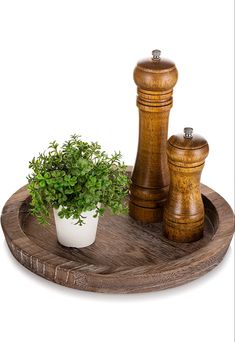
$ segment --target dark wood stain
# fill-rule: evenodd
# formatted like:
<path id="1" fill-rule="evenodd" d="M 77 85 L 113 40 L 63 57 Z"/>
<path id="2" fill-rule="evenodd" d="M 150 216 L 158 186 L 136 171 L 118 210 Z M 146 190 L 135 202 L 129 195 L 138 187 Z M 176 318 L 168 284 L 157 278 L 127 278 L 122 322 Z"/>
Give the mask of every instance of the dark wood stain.
<path id="1" fill-rule="evenodd" d="M 107 211 L 104 217 L 100 218 L 96 242 L 91 246 L 81 249 L 63 247 L 57 242 L 53 218 L 49 227 L 43 227 L 27 212 L 30 199 L 26 187 L 19 189 L 7 202 L 3 209 L 2 216 L 2 226 L 8 246 L 16 259 L 23 265 L 33 272 L 49 280 L 62 285 L 82 290 L 98 292 L 127 293 L 153 291 L 181 285 L 199 277 L 211 270 L 221 261 L 227 250 L 234 232 L 234 218 L 232 210 L 221 196 L 207 187 L 202 185 L 202 191 L 206 215 L 204 227 L 204 236 L 201 240 L 191 243 L 178 243 L 167 239 L 163 236 L 161 223 L 156 223 L 144 225 L 139 223 L 127 216 L 111 216 Z"/>

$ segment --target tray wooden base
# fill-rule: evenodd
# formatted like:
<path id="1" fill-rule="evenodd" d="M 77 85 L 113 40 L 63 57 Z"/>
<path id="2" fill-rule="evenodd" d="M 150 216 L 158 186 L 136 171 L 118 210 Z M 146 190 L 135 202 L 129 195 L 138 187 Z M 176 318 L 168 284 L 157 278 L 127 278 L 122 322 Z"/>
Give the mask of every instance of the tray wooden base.
<path id="1" fill-rule="evenodd" d="M 128 216 L 112 216 L 107 212 L 100 218 L 96 242 L 91 246 L 81 249 L 69 248 L 58 245 L 53 218 L 49 227 L 42 227 L 28 212 L 28 208 L 30 199 L 26 187 L 21 188 L 7 201 L 2 213 L 2 226 L 8 246 L 16 259 L 23 265 L 33 272 L 49 280 L 62 285 L 82 290 L 98 292 L 125 293 L 143 292 L 159 290 L 177 286 L 193 280 L 203 275 L 219 264 L 228 249 L 234 230 L 234 218 L 232 210 L 222 197 L 202 184 L 202 190 L 206 213 L 206 218 L 204 230 L 204 237 L 199 241 L 192 243 L 175 243 L 163 237 L 161 224 L 142 225 L 137 223 Z"/>

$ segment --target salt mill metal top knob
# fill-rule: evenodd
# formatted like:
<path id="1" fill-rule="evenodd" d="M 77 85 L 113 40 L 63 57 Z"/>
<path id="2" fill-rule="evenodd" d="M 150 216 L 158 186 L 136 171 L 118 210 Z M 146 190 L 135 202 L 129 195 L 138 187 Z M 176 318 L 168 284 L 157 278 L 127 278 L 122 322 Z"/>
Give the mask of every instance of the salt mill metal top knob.
<path id="1" fill-rule="evenodd" d="M 132 218 L 144 223 L 160 222 L 162 220 L 163 208 L 169 188 L 169 174 L 167 162 L 166 152 L 168 128 L 168 119 L 170 110 L 172 106 L 172 98 L 173 88 L 177 81 L 178 74 L 175 64 L 171 61 L 162 58 L 160 50 L 153 50 L 152 57 L 143 60 L 138 63 L 134 71 L 134 80 L 137 86 L 137 105 L 139 109 L 139 139 L 137 155 L 132 177 L 132 183 L 130 191 L 129 213 Z"/>
<path id="2" fill-rule="evenodd" d="M 193 128 L 189 127 L 185 127 L 187 128 L 184 128 L 184 138 L 191 139 L 193 136 Z"/>
<path id="3" fill-rule="evenodd" d="M 168 197 L 164 211 L 164 234 L 171 240 L 179 242 L 190 242 L 195 241 L 201 238 L 203 234 L 204 218 L 204 208 L 200 188 L 200 179 L 202 170 L 209 151 L 209 147 L 207 141 L 201 136 L 193 133 L 193 129 L 187 126 L 184 130 L 184 134 L 173 135 L 168 141 L 167 151 L 170 174 L 170 185 Z"/>

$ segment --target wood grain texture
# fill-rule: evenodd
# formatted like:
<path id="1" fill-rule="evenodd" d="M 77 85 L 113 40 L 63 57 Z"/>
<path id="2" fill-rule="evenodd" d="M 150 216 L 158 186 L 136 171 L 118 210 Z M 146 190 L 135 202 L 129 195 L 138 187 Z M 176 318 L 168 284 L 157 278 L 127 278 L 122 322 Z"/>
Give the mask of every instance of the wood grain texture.
<path id="1" fill-rule="evenodd" d="M 172 98 L 173 88 L 177 81 L 177 70 L 173 62 L 164 59 L 154 60 L 149 58 L 138 63 L 134 71 L 134 79 L 138 89 L 137 105 L 139 110 L 139 138 L 137 155 L 132 177 L 132 183 L 130 189 L 129 215 L 136 220 L 143 223 L 147 223 L 162 222 L 163 206 L 166 200 L 169 186 L 169 174 L 167 162 L 166 150 L 168 130 L 168 123 L 169 113 L 173 102 Z"/>
<path id="2" fill-rule="evenodd" d="M 169 169 L 170 171 L 170 184 L 168 196 L 164 210 L 164 234 L 169 239 L 178 242 L 192 242 L 202 238 L 203 234 L 204 220 L 205 216 L 203 203 L 201 194 L 200 183 L 201 173 L 205 163 L 205 158 L 208 156 L 209 148 L 207 141 L 199 135 L 195 134 L 190 138 L 185 138 L 183 134 L 179 134 L 171 137 L 168 141 L 167 152 Z"/>
<path id="3" fill-rule="evenodd" d="M 178 243 L 167 240 L 162 233 L 162 223 L 142 225 L 127 216 L 112 216 L 107 212 L 99 221 L 96 243 L 90 246 L 82 249 L 69 248 L 59 245 L 56 238 L 54 222 L 51 218 L 51 225 L 47 227 L 41 227 L 35 219 L 28 212 L 30 198 L 26 187 L 19 189 L 7 202 L 3 209 L 1 220 L 3 229 L 7 243 L 13 255 L 20 263 L 33 272 L 53 282 L 69 287 L 87 291 L 119 293 L 128 293 L 154 291 L 177 286 L 196 279 L 214 268 L 223 258 L 229 246 L 234 230 L 234 219 L 232 210 L 223 198 L 215 192 L 202 184 L 202 190 L 206 213 L 205 232 L 203 239 L 193 243 Z"/>

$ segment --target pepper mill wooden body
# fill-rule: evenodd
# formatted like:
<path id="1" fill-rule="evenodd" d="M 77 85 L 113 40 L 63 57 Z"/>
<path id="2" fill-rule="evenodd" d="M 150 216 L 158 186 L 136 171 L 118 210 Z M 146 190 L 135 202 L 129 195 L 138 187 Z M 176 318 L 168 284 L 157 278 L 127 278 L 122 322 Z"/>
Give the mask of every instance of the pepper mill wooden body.
<path id="1" fill-rule="evenodd" d="M 137 156 L 131 179 L 132 179 L 130 190 L 129 215 L 136 220 L 145 223 L 162 222 L 163 212 L 163 206 L 166 200 L 169 187 L 169 173 L 166 152 L 168 129 L 168 119 L 173 100 L 172 99 L 173 88 L 177 81 L 178 75 L 177 70 L 174 63 L 165 59 L 160 59 L 160 50 L 153 50 L 153 57 L 139 62 L 134 71 L 134 79 L 138 89 L 137 105 L 139 109 L 139 138 Z"/>
<path id="2" fill-rule="evenodd" d="M 200 180 L 201 174 L 209 149 L 207 141 L 199 135 L 193 135 L 193 131 L 192 128 L 184 128 L 185 134 L 173 135 L 168 141 L 167 151 L 170 174 L 170 186 L 167 200 L 164 211 L 164 235 L 169 239 L 178 242 L 192 242 L 198 240 L 203 236 L 204 218 L 204 208 L 200 188 Z"/>

